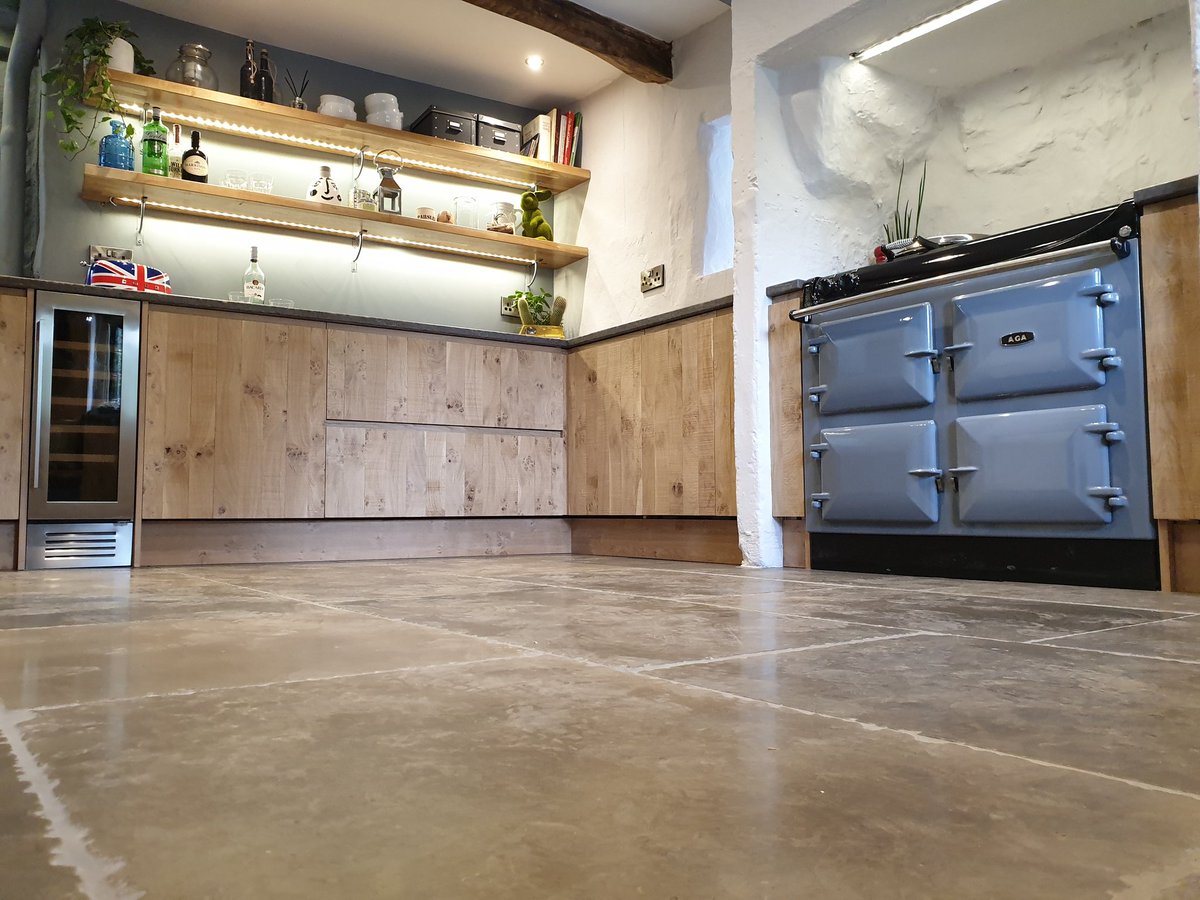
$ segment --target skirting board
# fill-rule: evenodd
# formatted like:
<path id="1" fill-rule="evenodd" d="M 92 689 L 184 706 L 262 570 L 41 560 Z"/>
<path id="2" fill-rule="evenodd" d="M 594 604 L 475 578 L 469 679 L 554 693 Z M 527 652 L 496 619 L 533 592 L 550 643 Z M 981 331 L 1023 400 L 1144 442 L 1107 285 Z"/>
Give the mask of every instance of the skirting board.
<path id="1" fill-rule="evenodd" d="M 16 552 L 18 523 L 13 521 L 0 521 L 0 571 L 10 571 L 16 569 Z"/>
<path id="2" fill-rule="evenodd" d="M 1200 593 L 1200 522 L 1159 520 L 1158 524 L 1159 532 L 1159 549 L 1162 590 L 1189 593 Z"/>
<path id="3" fill-rule="evenodd" d="M 810 561 L 810 550 L 809 537 L 806 531 L 805 520 L 797 518 L 786 518 L 781 521 L 783 536 L 783 567 L 805 569 L 811 568 Z"/>
<path id="4" fill-rule="evenodd" d="M 416 558 L 556 554 L 570 553 L 572 539 L 566 522 L 562 518 L 498 518 L 490 519 L 214 520 L 144 520 L 140 537 L 142 566 L 160 566 L 284 562 L 387 560 Z"/>
<path id="5" fill-rule="evenodd" d="M 715 563 L 737 565 L 742 563 L 736 518 L 686 518 L 570 517 L 571 552 L 578 554 Z"/>

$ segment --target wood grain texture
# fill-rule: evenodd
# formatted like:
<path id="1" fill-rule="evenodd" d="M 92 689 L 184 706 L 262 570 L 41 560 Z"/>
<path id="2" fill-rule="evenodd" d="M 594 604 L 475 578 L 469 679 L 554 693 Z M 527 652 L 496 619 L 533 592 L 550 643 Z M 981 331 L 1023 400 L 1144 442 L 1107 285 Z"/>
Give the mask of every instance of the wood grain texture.
<path id="1" fill-rule="evenodd" d="M 563 518 L 505 519 L 368 520 L 184 521 L 146 521 L 143 526 L 142 559 L 144 566 L 379 560 L 431 557 L 492 556 L 570 553 L 570 529 Z"/>
<path id="2" fill-rule="evenodd" d="M 1148 208 L 1143 217 L 1141 242 L 1148 401 L 1154 517 L 1160 519 L 1177 520 L 1200 519 L 1200 370 L 1194 355 L 1195 340 L 1200 331 L 1200 232 L 1197 221 L 1197 201 L 1193 198 L 1175 200 Z"/>
<path id="3" fill-rule="evenodd" d="M 572 552 L 577 554 L 655 559 L 740 565 L 742 560 L 736 519 L 728 518 L 614 518 L 570 518 Z"/>
<path id="4" fill-rule="evenodd" d="M 18 523 L 14 521 L 2 521 L 0 525 L 0 571 L 10 571 L 16 568 L 17 531 Z"/>
<path id="5" fill-rule="evenodd" d="M 1162 590 L 1189 593 L 1200 593 L 1200 522 L 1158 521 Z"/>
<path id="6" fill-rule="evenodd" d="M 731 516 L 736 513 L 732 407 L 733 399 L 732 312 L 726 310 L 590 345 L 571 352 L 567 362 L 568 424 L 568 515 L 600 515 Z"/>
<path id="7" fill-rule="evenodd" d="M 27 371 L 29 360 L 27 321 L 30 305 L 25 291 L 0 293 L 0 520 L 18 520 L 21 508 L 21 493 L 24 450 L 23 434 L 29 403 L 29 389 Z"/>
<path id="8" fill-rule="evenodd" d="M 248 319 L 226 314 L 204 314 L 153 308 L 149 314 L 142 355 L 146 369 L 143 519 L 232 518 L 309 518 L 323 515 L 325 479 L 326 342 L 324 327 L 281 320 Z"/>
<path id="9" fill-rule="evenodd" d="M 787 317 L 795 306 L 795 302 L 777 301 L 770 306 L 768 316 L 768 338 L 770 373 L 771 441 L 773 516 L 801 518 L 806 514 L 804 476 L 805 452 L 803 430 L 804 396 L 801 379 L 802 337 L 800 326 Z"/>
<path id="10" fill-rule="evenodd" d="M 327 427 L 326 516 L 332 518 L 560 516 L 565 512 L 565 447 L 561 434 L 487 429 L 434 428 L 407 426 L 367 426 L 332 424 Z"/>
<path id="11" fill-rule="evenodd" d="M 560 432 L 564 426 L 566 354 L 558 350 L 357 328 L 330 328 L 328 332 L 328 416 L 330 420 L 516 428 Z"/>
<path id="12" fill-rule="evenodd" d="M 672 80 L 672 45 L 570 0 L 465 0 L 471 4 L 529 25 L 570 43 L 604 60 L 624 74 L 644 83 L 666 83 Z"/>

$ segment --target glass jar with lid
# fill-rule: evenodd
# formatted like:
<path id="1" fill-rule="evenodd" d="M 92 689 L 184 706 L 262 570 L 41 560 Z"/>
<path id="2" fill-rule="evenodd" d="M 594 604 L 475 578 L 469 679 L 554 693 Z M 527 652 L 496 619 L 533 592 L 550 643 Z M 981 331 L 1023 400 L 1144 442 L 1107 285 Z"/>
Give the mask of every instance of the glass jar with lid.
<path id="1" fill-rule="evenodd" d="M 219 89 L 217 75 L 209 63 L 211 51 L 199 43 L 187 43 L 179 47 L 179 55 L 166 70 L 165 76 L 167 80 L 174 82 L 215 91 Z"/>

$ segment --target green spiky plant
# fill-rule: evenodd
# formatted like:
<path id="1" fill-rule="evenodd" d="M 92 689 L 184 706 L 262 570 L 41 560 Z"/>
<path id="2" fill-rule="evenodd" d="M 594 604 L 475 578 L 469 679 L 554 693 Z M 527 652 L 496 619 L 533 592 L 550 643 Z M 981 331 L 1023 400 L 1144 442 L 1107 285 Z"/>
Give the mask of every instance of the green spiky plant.
<path id="1" fill-rule="evenodd" d="M 111 120 L 119 108 L 108 73 L 109 55 L 108 48 L 114 39 L 123 38 L 132 44 L 137 35 L 126 22 L 107 22 L 95 17 L 84 19 L 80 25 L 66 35 L 60 61 L 43 75 L 43 80 L 50 94 L 56 96 L 56 107 L 47 111 L 47 118 L 58 121 L 59 149 L 73 158 L 94 142 L 97 127 Z M 134 45 L 135 73 L 142 75 L 155 75 L 155 69 L 138 47 Z M 131 124 L 126 125 L 126 136 L 132 138 L 135 132 Z M 87 110 L 89 106 L 101 111 L 98 116 Z"/>
<path id="2" fill-rule="evenodd" d="M 903 214 L 900 207 L 905 173 L 905 166 L 902 160 L 898 184 L 895 207 L 891 221 L 884 225 L 885 236 L 887 244 L 897 241 L 916 237 L 919 233 L 919 226 L 926 184 L 928 162 L 924 163 L 915 212 L 905 200 Z"/>
<path id="3" fill-rule="evenodd" d="M 505 298 L 506 300 L 515 301 L 523 325 L 561 325 L 566 306 L 566 298 L 559 297 L 552 300 L 550 294 L 543 289 L 535 293 L 529 290 L 517 291 Z"/>

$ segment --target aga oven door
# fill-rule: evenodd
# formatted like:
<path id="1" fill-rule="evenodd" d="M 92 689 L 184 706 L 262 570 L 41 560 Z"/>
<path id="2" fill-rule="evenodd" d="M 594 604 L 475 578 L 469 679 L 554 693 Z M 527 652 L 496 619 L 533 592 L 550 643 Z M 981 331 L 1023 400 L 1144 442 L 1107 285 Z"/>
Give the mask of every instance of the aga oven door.
<path id="1" fill-rule="evenodd" d="M 39 292 L 35 316 L 33 425 L 28 508 L 31 521 L 120 520 L 133 517 L 139 353 L 139 302 Z"/>

